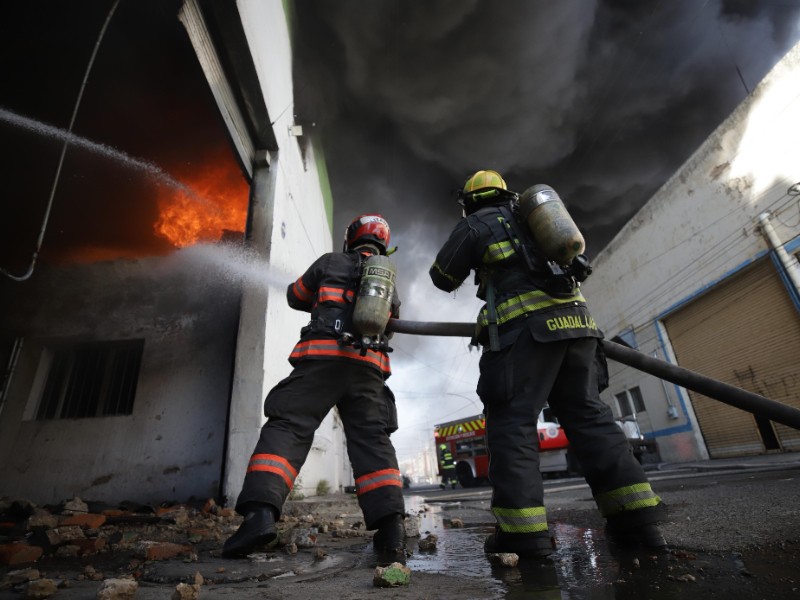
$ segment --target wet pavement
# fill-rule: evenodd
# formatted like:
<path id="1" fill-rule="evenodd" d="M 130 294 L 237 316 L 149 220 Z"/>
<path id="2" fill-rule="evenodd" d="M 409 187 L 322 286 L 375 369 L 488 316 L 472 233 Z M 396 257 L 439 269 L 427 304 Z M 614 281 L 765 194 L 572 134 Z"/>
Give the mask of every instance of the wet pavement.
<path id="1" fill-rule="evenodd" d="M 430 531 L 440 537 L 436 552 L 414 552 L 407 563 L 413 572 L 445 573 L 495 582 L 494 591 L 498 598 L 514 599 L 587 598 L 597 599 L 646 598 L 652 599 L 717 597 L 721 598 L 758 597 L 769 598 L 800 597 L 800 572 L 796 558 L 800 550 L 800 540 L 789 546 L 790 555 L 781 559 L 772 549 L 764 552 L 756 550 L 746 555 L 736 552 L 713 553 L 672 548 L 669 553 L 659 554 L 615 548 L 607 541 L 602 528 L 579 527 L 560 521 L 551 523 L 550 530 L 557 548 L 550 559 L 521 561 L 515 568 L 500 568 L 491 566 L 482 552 L 483 539 L 493 530 L 493 523 L 472 523 L 456 529 L 442 526 L 449 512 L 461 513 L 461 503 L 446 502 L 439 506 L 430 502 L 428 511 L 422 514 L 421 531 Z M 765 581 L 770 594 L 749 597 L 745 591 L 756 580 Z M 406 500 L 413 506 L 419 499 L 412 497 Z"/>
<path id="2" fill-rule="evenodd" d="M 587 487 L 581 478 L 546 481 L 546 501 L 556 550 L 548 561 L 521 561 L 516 568 L 492 568 L 480 550 L 494 525 L 488 512 L 490 489 L 472 490 L 467 498 L 460 490 L 435 493 L 427 498 L 407 497 L 407 505 L 413 509 L 420 503 L 428 508 L 421 513 L 421 533 L 429 530 L 440 537 L 436 553 L 415 553 L 407 563 L 415 571 L 454 573 L 494 581 L 499 598 L 588 598 L 609 599 L 632 598 L 800 598 L 800 509 L 796 500 L 800 495 L 800 455 L 787 454 L 687 463 L 653 465 L 648 469 L 654 486 L 670 509 L 669 517 L 662 527 L 672 545 L 670 552 L 659 555 L 621 549 L 609 544 Z M 464 521 L 464 528 L 448 528 L 442 524 L 456 516 Z"/>

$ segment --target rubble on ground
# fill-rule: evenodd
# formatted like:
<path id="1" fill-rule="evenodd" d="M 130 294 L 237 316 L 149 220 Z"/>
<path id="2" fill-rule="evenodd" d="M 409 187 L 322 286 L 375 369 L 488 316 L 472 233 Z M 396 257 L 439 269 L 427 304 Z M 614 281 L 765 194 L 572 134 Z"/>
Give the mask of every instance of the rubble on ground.
<path id="1" fill-rule="evenodd" d="M 172 598 L 180 600 L 199 598 L 201 586 L 243 580 L 242 568 L 226 569 L 220 554 L 223 543 L 239 526 L 241 519 L 232 509 L 220 506 L 213 500 L 156 506 L 142 506 L 126 503 L 119 506 L 109 506 L 75 497 L 55 506 L 38 506 L 24 499 L 0 498 L 0 591 L 11 590 L 23 594 L 24 598 L 49 598 L 62 589 L 96 582 L 97 597 L 107 600 L 133 598 L 139 582 L 176 583 Z M 279 540 L 263 551 L 277 553 L 288 560 L 330 561 L 331 548 L 369 542 L 374 532 L 366 530 L 356 500 L 347 495 L 324 502 L 304 501 L 288 502 L 278 524 Z M 328 514 L 335 506 L 340 512 L 343 506 L 353 512 Z M 261 577 L 276 576 L 277 572 L 262 570 Z M 196 569 L 201 553 L 204 572 Z M 249 565 L 265 560 L 251 557 Z"/>
<path id="2" fill-rule="evenodd" d="M 133 600 L 138 589 L 138 584 L 135 580 L 129 579 L 112 579 L 103 580 L 97 595 L 97 600 Z"/>
<path id="3" fill-rule="evenodd" d="M 438 540 L 438 536 L 434 534 L 429 534 L 424 538 L 420 539 L 418 543 L 418 547 L 420 551 L 432 551 L 436 549 Z"/>
<path id="4" fill-rule="evenodd" d="M 517 566 L 519 562 L 519 556 L 514 553 L 492 553 L 487 555 L 489 562 L 494 566 L 499 567 L 512 568 Z"/>
<path id="5" fill-rule="evenodd" d="M 396 587 L 409 585 L 411 573 L 410 569 L 399 562 L 395 562 L 385 567 L 380 566 L 376 567 L 372 584 L 376 587 Z"/>

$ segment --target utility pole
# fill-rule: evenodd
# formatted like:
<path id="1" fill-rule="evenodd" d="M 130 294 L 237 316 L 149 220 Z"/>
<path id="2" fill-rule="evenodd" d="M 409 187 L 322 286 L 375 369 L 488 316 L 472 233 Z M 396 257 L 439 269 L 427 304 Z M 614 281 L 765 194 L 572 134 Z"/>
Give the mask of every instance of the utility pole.
<path id="1" fill-rule="evenodd" d="M 763 212 L 758 216 L 759 226 L 767 241 L 770 248 L 774 251 L 782 265 L 794 289 L 796 298 L 800 299 L 800 267 L 797 260 L 789 255 L 777 235 L 770 221 L 770 212 Z"/>

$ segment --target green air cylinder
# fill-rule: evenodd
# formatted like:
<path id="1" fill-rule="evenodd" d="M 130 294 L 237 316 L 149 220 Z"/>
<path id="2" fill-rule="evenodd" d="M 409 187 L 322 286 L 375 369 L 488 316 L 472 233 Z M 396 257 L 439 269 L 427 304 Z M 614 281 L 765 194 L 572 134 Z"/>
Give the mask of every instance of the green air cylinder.
<path id="1" fill-rule="evenodd" d="M 537 184 L 526 189 L 521 195 L 519 201 L 520 214 L 527 224 L 533 235 L 535 241 L 548 260 L 553 261 L 561 265 L 569 265 L 576 256 L 583 253 L 585 249 L 585 241 L 579 229 L 569 214 L 560 198 L 553 188 L 542 184 Z"/>
<path id="2" fill-rule="evenodd" d="M 358 292 L 356 296 L 353 318 L 353 323 L 360 334 L 365 337 L 375 337 L 383 334 L 390 318 L 396 279 L 396 269 L 393 263 L 388 257 L 381 255 L 374 255 L 367 258 L 364 264 Z"/>

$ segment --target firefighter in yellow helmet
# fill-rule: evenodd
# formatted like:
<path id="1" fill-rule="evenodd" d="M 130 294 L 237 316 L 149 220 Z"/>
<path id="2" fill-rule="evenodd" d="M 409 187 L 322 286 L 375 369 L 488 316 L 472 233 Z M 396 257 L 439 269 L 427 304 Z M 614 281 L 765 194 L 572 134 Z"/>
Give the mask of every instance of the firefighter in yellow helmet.
<path id="1" fill-rule="evenodd" d="M 502 176 L 494 170 L 480 170 L 467 179 L 459 197 L 465 213 L 437 255 L 429 274 L 435 286 L 449 293 L 459 287 L 474 269 L 478 286 L 477 296 L 486 302 L 480 312 L 474 342 L 483 346 L 477 392 L 483 403 L 490 456 L 489 477 L 493 487 L 491 509 L 497 522 L 494 534 L 487 538 L 484 548 L 487 553 L 511 552 L 530 557 L 546 557 L 554 548 L 548 530 L 538 452 L 537 416 L 547 402 L 563 427 L 602 515 L 606 517 L 609 539 L 627 545 L 640 545 L 652 550 L 666 549 L 666 543 L 656 524 L 662 519 L 661 500 L 653 491 L 624 434 L 615 423 L 610 409 L 598 396 L 607 383 L 608 375 L 599 331 L 579 287 L 592 270 L 582 255 L 565 266 L 547 258 L 537 245 L 527 224 L 518 216 L 518 196 L 509 190 Z M 533 186 L 551 199 L 558 196 L 549 186 Z"/>
<path id="2" fill-rule="evenodd" d="M 439 447 L 439 461 L 441 476 L 440 488 L 445 489 L 449 484 L 453 490 L 456 486 L 457 480 L 455 471 L 456 467 L 455 461 L 451 451 L 447 444 L 443 443 Z"/>

